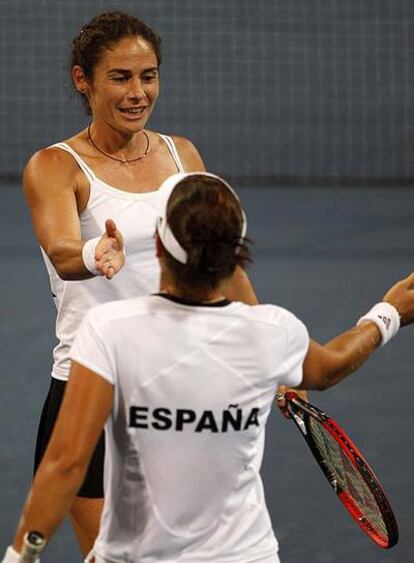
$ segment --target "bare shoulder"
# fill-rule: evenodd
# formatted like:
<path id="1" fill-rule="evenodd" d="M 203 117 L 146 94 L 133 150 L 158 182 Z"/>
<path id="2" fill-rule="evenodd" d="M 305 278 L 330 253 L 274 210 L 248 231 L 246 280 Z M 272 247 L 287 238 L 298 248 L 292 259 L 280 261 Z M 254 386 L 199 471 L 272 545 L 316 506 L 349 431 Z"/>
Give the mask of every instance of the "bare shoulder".
<path id="1" fill-rule="evenodd" d="M 77 172 L 77 164 L 71 155 L 65 151 L 56 147 L 48 147 L 40 150 L 33 154 L 27 163 L 23 171 L 23 181 L 25 192 L 29 193 L 38 189 L 53 189 L 54 186 L 65 184 L 66 185 L 74 185 Z"/>
<path id="2" fill-rule="evenodd" d="M 184 167 L 185 171 L 189 172 L 196 171 L 205 171 L 205 166 L 201 156 L 198 150 L 192 142 L 188 139 L 183 137 L 177 136 L 172 136 L 174 141 L 178 152 Z"/>

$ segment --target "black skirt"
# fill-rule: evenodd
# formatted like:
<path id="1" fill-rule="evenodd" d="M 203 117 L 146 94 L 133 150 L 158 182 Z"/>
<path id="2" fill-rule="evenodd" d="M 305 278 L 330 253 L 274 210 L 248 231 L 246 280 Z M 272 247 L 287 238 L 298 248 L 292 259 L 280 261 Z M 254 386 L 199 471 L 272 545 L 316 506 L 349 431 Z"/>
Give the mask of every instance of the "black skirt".
<path id="1" fill-rule="evenodd" d="M 35 474 L 50 440 L 63 398 L 66 386 L 66 382 L 52 377 L 48 394 L 43 407 L 39 424 L 35 450 L 34 469 Z M 90 462 L 84 482 L 78 492 L 77 496 L 85 498 L 103 498 L 104 494 L 103 489 L 103 475 L 105 444 L 104 433 L 102 433 Z"/>

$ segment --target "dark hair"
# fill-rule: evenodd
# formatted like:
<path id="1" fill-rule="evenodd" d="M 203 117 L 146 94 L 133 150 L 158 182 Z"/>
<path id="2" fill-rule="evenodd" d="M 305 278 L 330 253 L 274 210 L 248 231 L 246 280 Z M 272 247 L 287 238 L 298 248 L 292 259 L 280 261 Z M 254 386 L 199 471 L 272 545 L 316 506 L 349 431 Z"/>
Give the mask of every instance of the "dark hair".
<path id="1" fill-rule="evenodd" d="M 71 67 L 78 65 L 82 68 L 86 78 L 90 80 L 93 79 L 94 71 L 101 58 L 103 50 L 125 38 L 133 36 L 137 36 L 141 37 L 152 46 L 157 59 L 158 67 L 161 63 L 161 39 L 159 35 L 146 24 L 137 18 L 119 11 L 113 11 L 100 14 L 82 27 L 78 36 L 73 39 L 72 44 L 72 50 L 70 63 Z M 89 103 L 86 95 L 79 92 L 89 114 L 91 112 Z"/>
<path id="2" fill-rule="evenodd" d="M 170 196 L 167 207 L 167 221 L 177 240 L 186 252 L 188 256 L 186 265 L 181 263 L 166 252 L 166 262 L 176 281 L 183 288 L 206 290 L 214 289 L 225 279 L 231 276 L 238 265 L 245 267 L 251 260 L 246 238 L 241 240 L 243 217 L 239 201 L 220 179 L 201 175 L 185 178 L 178 183 Z"/>

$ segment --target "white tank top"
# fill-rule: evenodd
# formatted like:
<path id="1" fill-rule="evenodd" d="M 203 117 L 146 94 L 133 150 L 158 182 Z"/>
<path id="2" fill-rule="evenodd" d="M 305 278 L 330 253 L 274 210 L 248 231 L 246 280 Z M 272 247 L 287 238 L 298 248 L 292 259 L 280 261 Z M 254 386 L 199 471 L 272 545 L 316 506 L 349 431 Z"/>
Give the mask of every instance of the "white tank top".
<path id="1" fill-rule="evenodd" d="M 70 365 L 69 353 L 75 334 L 84 315 L 93 306 L 110 301 L 151 294 L 159 289 L 159 269 L 155 254 L 155 244 L 154 239 L 155 221 L 161 207 L 169 197 L 168 188 L 160 190 L 154 187 L 154 191 L 142 193 L 130 193 L 114 187 L 99 179 L 91 169 L 67 143 L 58 143 L 52 146 L 66 151 L 72 155 L 89 181 L 90 187 L 90 196 L 86 207 L 80 216 L 82 241 L 102 235 L 105 229 L 105 219 L 112 218 L 123 235 L 126 249 L 126 262 L 121 271 L 110 281 L 101 276 L 79 281 L 64 281 L 58 276 L 54 267 L 43 250 L 42 252 L 49 275 L 52 292 L 57 309 L 56 334 L 59 341 L 53 352 L 54 363 L 51 376 L 61 380 L 68 380 Z M 160 135 L 166 143 L 179 172 L 184 170 L 172 138 Z"/>

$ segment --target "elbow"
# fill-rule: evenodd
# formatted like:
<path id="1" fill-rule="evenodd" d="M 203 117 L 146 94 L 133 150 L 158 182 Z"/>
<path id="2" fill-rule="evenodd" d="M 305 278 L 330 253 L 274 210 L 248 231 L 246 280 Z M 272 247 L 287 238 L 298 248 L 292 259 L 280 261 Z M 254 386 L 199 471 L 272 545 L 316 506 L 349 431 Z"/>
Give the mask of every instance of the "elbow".
<path id="1" fill-rule="evenodd" d="M 331 374 L 323 374 L 320 379 L 316 383 L 313 389 L 319 391 L 324 391 L 337 384 L 340 380 L 341 379 L 336 378 L 335 375 Z"/>

